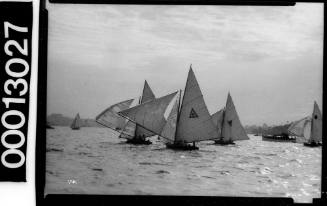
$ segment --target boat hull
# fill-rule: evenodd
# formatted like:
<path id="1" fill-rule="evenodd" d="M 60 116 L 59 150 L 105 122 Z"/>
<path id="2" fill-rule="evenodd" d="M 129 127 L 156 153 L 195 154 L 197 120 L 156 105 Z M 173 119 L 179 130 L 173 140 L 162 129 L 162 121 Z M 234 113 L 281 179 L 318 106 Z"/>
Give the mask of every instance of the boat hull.
<path id="1" fill-rule="evenodd" d="M 173 144 L 167 143 L 166 146 L 168 149 L 179 150 L 187 151 L 190 150 L 199 150 L 199 147 L 187 144 L 183 145 L 185 144 Z"/>
<path id="2" fill-rule="evenodd" d="M 73 130 L 79 130 L 81 128 L 70 128 Z"/>
<path id="3" fill-rule="evenodd" d="M 133 138 L 134 139 L 128 139 L 126 142 L 126 143 L 133 144 L 145 145 L 149 145 L 153 143 L 152 142 L 148 140 L 145 140 Z"/>
<path id="4" fill-rule="evenodd" d="M 214 144 L 225 145 L 234 145 L 236 144 L 232 141 L 226 141 L 220 140 L 216 140 Z"/>
<path id="5" fill-rule="evenodd" d="M 277 135 L 263 135 L 262 138 L 263 141 L 281 142 L 290 142 L 295 143 L 296 141 L 296 139 L 287 137 L 284 136 L 284 137 Z"/>
<path id="6" fill-rule="evenodd" d="M 311 142 L 307 142 L 303 143 L 304 146 L 311 147 L 318 147 L 323 145 L 321 143 Z"/>

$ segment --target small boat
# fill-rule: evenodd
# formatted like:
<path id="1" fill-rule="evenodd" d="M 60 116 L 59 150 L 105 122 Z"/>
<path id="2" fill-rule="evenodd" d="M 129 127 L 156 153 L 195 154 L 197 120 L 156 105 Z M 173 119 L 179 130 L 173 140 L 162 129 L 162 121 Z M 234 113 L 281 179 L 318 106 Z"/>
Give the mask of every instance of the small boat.
<path id="1" fill-rule="evenodd" d="M 229 92 L 228 95 L 226 105 L 224 109 L 220 110 L 214 114 L 212 115 L 212 119 L 217 128 L 218 133 L 219 135 L 219 139 L 215 140 L 215 144 L 225 145 L 234 144 L 235 144 L 234 141 L 243 140 L 249 140 L 249 138 L 246 133 L 244 128 L 241 123 L 231 96 Z"/>
<path id="2" fill-rule="evenodd" d="M 160 136 L 160 139 L 165 142 L 167 148 L 177 150 L 193 150 L 200 149 L 195 144 L 195 142 L 218 138 L 218 133 L 214 125 L 206 105 L 204 101 L 203 96 L 191 66 L 190 68 L 184 92 L 183 99 L 181 99 L 181 91 L 173 93 L 173 98 L 169 99 L 169 105 L 161 104 L 163 105 L 158 108 L 156 100 L 131 108 L 129 112 L 122 111 L 120 113 L 136 123 Z M 159 117 L 163 117 L 162 121 Z"/>
<path id="3" fill-rule="evenodd" d="M 74 130 L 79 130 L 80 128 L 80 117 L 78 112 L 74 119 L 71 125 L 71 129 Z"/>
<path id="4" fill-rule="evenodd" d="M 288 129 L 288 133 L 292 135 L 296 136 L 296 142 L 301 143 L 305 146 L 312 147 L 322 146 L 322 114 L 316 102 L 314 102 L 314 107 L 312 115 L 299 120 L 292 123 Z"/>
<path id="5" fill-rule="evenodd" d="M 96 117 L 96 122 L 104 126 L 114 130 L 120 132 L 119 138 L 127 139 L 126 143 L 137 144 L 150 144 L 152 143 L 144 138 L 148 137 L 153 136 L 153 133 L 139 126 L 133 122 L 119 115 L 118 116 L 118 112 L 131 108 L 135 106 L 155 99 L 155 96 L 152 91 L 146 80 L 143 88 L 142 95 L 138 98 L 131 99 L 120 102 L 111 106 L 105 110 Z"/>
<path id="6" fill-rule="evenodd" d="M 285 133 L 281 133 L 283 134 L 273 135 L 262 135 L 262 140 L 265 141 L 282 142 L 294 142 L 294 143 L 296 142 L 296 138 Z"/>
<path id="7" fill-rule="evenodd" d="M 310 137 L 307 142 L 304 142 L 304 146 L 313 147 L 323 146 L 322 145 L 322 114 L 316 102 L 314 102 L 314 109 L 312 115 L 311 128 Z"/>

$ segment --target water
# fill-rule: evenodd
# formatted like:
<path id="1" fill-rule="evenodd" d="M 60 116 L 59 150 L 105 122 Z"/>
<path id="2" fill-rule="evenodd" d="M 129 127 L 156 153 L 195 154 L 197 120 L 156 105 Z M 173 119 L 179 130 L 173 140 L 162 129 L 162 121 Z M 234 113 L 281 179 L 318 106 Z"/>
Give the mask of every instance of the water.
<path id="1" fill-rule="evenodd" d="M 201 149 L 194 151 L 177 151 L 166 149 L 165 145 L 155 137 L 151 137 L 152 145 L 135 145 L 125 144 L 123 139 L 118 139 L 118 133 L 106 128 L 81 128 L 81 130 L 72 130 L 67 127 L 57 127 L 53 130 L 47 130 L 46 194 L 104 194 L 181 195 L 228 196 L 290 197 L 297 202 L 311 202 L 313 198 L 320 198 L 321 166 L 321 148 L 309 148 L 297 143 L 283 143 L 263 141 L 258 137 L 249 135 L 250 140 L 238 142 L 234 145 L 225 146 L 213 145 L 212 141 L 201 142 L 196 145 Z"/>

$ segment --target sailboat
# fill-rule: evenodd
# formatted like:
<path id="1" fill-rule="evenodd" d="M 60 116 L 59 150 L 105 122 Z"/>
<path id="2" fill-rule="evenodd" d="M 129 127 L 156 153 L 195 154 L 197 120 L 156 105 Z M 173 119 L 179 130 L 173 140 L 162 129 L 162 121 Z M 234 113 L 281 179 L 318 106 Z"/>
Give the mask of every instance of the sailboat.
<path id="1" fill-rule="evenodd" d="M 306 116 L 308 117 L 303 118 L 292 123 L 287 130 L 288 130 L 288 134 L 291 136 L 295 136 L 295 142 L 299 143 L 303 143 L 310 139 L 311 127 L 311 120 L 312 122 L 311 116 Z"/>
<path id="2" fill-rule="evenodd" d="M 228 144 L 235 144 L 234 141 L 241 140 L 249 140 L 249 138 L 246 133 L 244 128 L 241 123 L 234 104 L 231 96 L 228 92 L 227 100 L 225 108 L 220 110 L 214 114 L 212 116 L 212 120 L 216 126 L 217 130 L 218 133 L 220 138 L 217 140 L 215 140 L 215 144 L 227 145 Z"/>
<path id="3" fill-rule="evenodd" d="M 322 144 L 322 114 L 316 102 L 314 102 L 314 107 L 312 115 L 311 128 L 310 137 L 307 142 L 304 142 L 304 146 L 314 147 L 321 146 Z"/>
<path id="4" fill-rule="evenodd" d="M 71 129 L 74 130 L 79 130 L 80 128 L 80 117 L 78 112 L 74 119 L 71 125 Z"/>
<path id="5" fill-rule="evenodd" d="M 127 139 L 127 143 L 142 144 L 151 144 L 151 142 L 144 139 L 143 137 L 153 136 L 154 134 L 140 127 L 133 122 L 128 120 L 122 116 L 118 115 L 118 112 L 125 110 L 145 102 L 152 101 L 155 97 L 153 93 L 146 80 L 145 81 L 143 91 L 141 97 L 122 101 L 111 106 L 99 114 L 96 118 L 96 122 L 104 126 L 117 131 L 120 132 L 119 138 L 123 138 Z"/>
<path id="6" fill-rule="evenodd" d="M 151 141 L 145 139 L 148 137 L 156 135 L 155 134 L 142 127 L 137 124 L 133 123 L 134 122 L 129 121 L 125 129 L 130 132 L 132 130 L 134 130 L 134 133 L 133 138 L 128 138 L 127 136 L 127 143 L 138 144 L 151 144 Z M 155 99 L 155 96 L 153 92 L 148 84 L 146 80 L 145 81 L 141 97 L 139 101 L 139 104 L 142 104 L 151 101 Z M 120 136 L 120 138 L 124 138 L 125 134 L 124 134 Z"/>
<path id="7" fill-rule="evenodd" d="M 154 99 L 154 100 L 143 103 L 122 111 L 118 112 L 119 115 L 129 120 L 129 122 L 132 122 L 138 126 L 152 133 L 151 134 L 151 135 L 160 134 L 162 130 L 166 123 L 166 118 L 165 120 L 164 114 L 169 104 L 177 93 L 178 92 L 174 92 L 174 93 L 169 94 L 159 98 Z M 141 138 L 145 138 L 145 135 Z"/>
<path id="8" fill-rule="evenodd" d="M 316 102 L 314 102 L 314 107 L 312 115 L 299 120 L 292 123 L 288 129 L 288 134 L 296 136 L 296 142 L 303 143 L 305 147 L 306 146 L 314 147 L 322 145 L 322 114 Z"/>
<path id="9" fill-rule="evenodd" d="M 204 101 L 202 93 L 191 66 L 190 67 L 182 100 L 181 98 L 181 92 L 175 93 L 167 104 L 165 111 L 161 109 L 165 107 L 155 108 L 156 100 L 150 101 L 148 106 L 140 105 L 130 109 L 134 114 L 138 114 L 139 118 L 135 118 L 135 115 L 122 111 L 123 115 L 129 118 L 158 135 L 165 141 L 167 148 L 185 150 L 194 150 L 199 148 L 195 146 L 195 142 L 197 142 L 212 139 L 217 139 L 218 135 L 216 128 L 213 123 L 206 105 Z M 154 125 L 158 125 L 156 119 L 150 115 L 142 116 L 145 108 L 147 113 L 162 114 L 165 121 L 161 121 L 160 127 L 154 127 Z M 189 144 L 193 142 L 193 146 Z"/>

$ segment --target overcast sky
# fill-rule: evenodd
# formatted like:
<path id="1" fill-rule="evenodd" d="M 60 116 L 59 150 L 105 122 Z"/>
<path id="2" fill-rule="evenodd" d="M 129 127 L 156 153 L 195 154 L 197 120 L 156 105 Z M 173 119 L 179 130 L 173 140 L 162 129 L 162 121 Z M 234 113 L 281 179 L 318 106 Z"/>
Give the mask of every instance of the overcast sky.
<path id="1" fill-rule="evenodd" d="M 157 97 L 173 92 L 179 89 L 184 89 L 188 70 L 191 63 L 211 114 L 225 106 L 228 92 L 230 92 L 243 125 L 258 124 L 278 124 L 299 119 L 312 113 L 314 100 L 322 107 L 323 4 L 317 3 L 298 4 L 293 7 L 233 6 L 168 6 L 52 4 L 48 5 L 49 15 L 48 70 L 48 114 L 59 113 L 72 117 L 79 111 L 82 118 L 93 118 L 110 105 L 140 95 L 145 78 Z"/>

